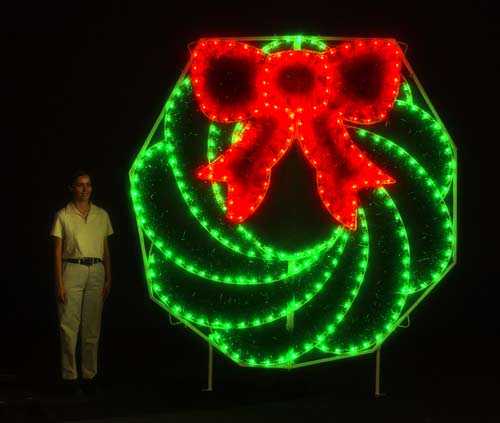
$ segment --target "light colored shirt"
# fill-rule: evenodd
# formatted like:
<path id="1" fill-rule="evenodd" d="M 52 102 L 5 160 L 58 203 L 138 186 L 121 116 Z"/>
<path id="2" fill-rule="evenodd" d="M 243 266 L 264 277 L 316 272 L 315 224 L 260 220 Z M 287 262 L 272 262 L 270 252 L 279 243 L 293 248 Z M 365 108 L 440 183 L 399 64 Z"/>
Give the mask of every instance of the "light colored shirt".
<path id="1" fill-rule="evenodd" d="M 113 233 L 113 229 L 107 212 L 103 209 L 90 202 L 90 209 L 86 219 L 76 207 L 73 202 L 69 202 L 66 207 L 58 211 L 56 215 L 49 235 L 63 239 L 62 259 L 75 258 L 91 257 L 103 259 L 105 238 Z"/>

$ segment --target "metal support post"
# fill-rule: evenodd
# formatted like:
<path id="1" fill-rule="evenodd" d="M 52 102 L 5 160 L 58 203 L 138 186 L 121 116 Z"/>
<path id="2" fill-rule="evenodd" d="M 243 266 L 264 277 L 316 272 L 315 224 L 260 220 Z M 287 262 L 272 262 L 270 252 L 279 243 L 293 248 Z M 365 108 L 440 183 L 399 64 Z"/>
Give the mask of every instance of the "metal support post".
<path id="1" fill-rule="evenodd" d="M 294 321 L 295 301 L 295 297 L 293 294 L 291 303 L 288 304 L 287 309 L 286 330 L 290 332 L 294 331 Z M 294 260 L 289 260 L 288 263 L 288 276 L 289 276 L 293 275 L 295 271 L 296 261 Z"/>
<path id="2" fill-rule="evenodd" d="M 381 351 L 381 347 L 378 347 L 376 351 L 376 364 L 375 385 L 375 397 L 381 397 L 385 395 L 380 392 L 380 365 Z"/>
<path id="3" fill-rule="evenodd" d="M 212 385 L 213 377 L 213 348 L 212 343 L 208 342 L 209 349 L 208 360 L 208 373 L 207 388 L 202 390 L 205 391 L 213 391 L 213 383 Z"/>

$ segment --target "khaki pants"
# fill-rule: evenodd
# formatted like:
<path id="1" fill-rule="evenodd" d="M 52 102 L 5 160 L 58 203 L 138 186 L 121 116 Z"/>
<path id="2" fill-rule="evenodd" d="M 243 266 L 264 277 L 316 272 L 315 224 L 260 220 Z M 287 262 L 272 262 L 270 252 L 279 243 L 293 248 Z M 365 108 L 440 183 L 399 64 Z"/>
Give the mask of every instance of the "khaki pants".
<path id="1" fill-rule="evenodd" d="M 81 364 L 81 375 L 83 379 L 92 379 L 97 373 L 98 344 L 100 334 L 103 303 L 102 293 L 105 276 L 104 265 L 100 263 L 89 266 L 65 262 L 63 262 L 63 280 L 66 291 L 67 299 L 67 304 L 58 303 L 58 309 L 61 349 L 61 367 L 63 379 L 77 379 L 76 349 L 78 337 L 80 334 Z"/>

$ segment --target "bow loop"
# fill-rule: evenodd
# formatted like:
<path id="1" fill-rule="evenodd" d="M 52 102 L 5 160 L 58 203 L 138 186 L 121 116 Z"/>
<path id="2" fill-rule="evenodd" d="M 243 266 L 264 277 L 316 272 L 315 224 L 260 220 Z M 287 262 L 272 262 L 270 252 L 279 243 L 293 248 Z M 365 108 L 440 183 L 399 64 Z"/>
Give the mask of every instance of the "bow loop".
<path id="1" fill-rule="evenodd" d="M 191 75 L 195 95 L 202 111 L 211 121 L 226 122 L 240 121 L 247 118 L 256 111 L 256 106 L 259 101 L 259 89 L 256 77 L 260 68 L 260 64 L 264 61 L 264 56 L 261 50 L 243 43 L 229 40 L 217 40 L 212 39 L 198 42 L 192 54 Z"/>
<path id="2" fill-rule="evenodd" d="M 394 101 L 397 96 L 400 83 L 401 52 L 396 42 L 392 40 L 385 41 L 374 39 L 369 41 L 358 41 L 350 43 L 345 43 L 333 49 L 329 49 L 326 54 L 331 64 L 332 80 L 332 94 L 329 107 L 343 114 L 344 120 L 366 124 L 372 124 L 385 119 L 388 110 L 393 107 Z"/>

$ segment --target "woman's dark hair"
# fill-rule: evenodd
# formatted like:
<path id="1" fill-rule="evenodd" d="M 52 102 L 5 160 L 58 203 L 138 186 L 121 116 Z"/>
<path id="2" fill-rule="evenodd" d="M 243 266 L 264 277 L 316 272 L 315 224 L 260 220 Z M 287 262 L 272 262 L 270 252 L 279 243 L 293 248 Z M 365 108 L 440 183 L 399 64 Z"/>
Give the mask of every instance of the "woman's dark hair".
<path id="1" fill-rule="evenodd" d="M 90 179 L 92 179 L 90 173 L 83 169 L 79 169 L 75 171 L 71 174 L 71 175 L 68 182 L 70 187 L 73 186 L 73 185 L 77 179 L 78 178 L 85 175 L 90 177 Z"/>

